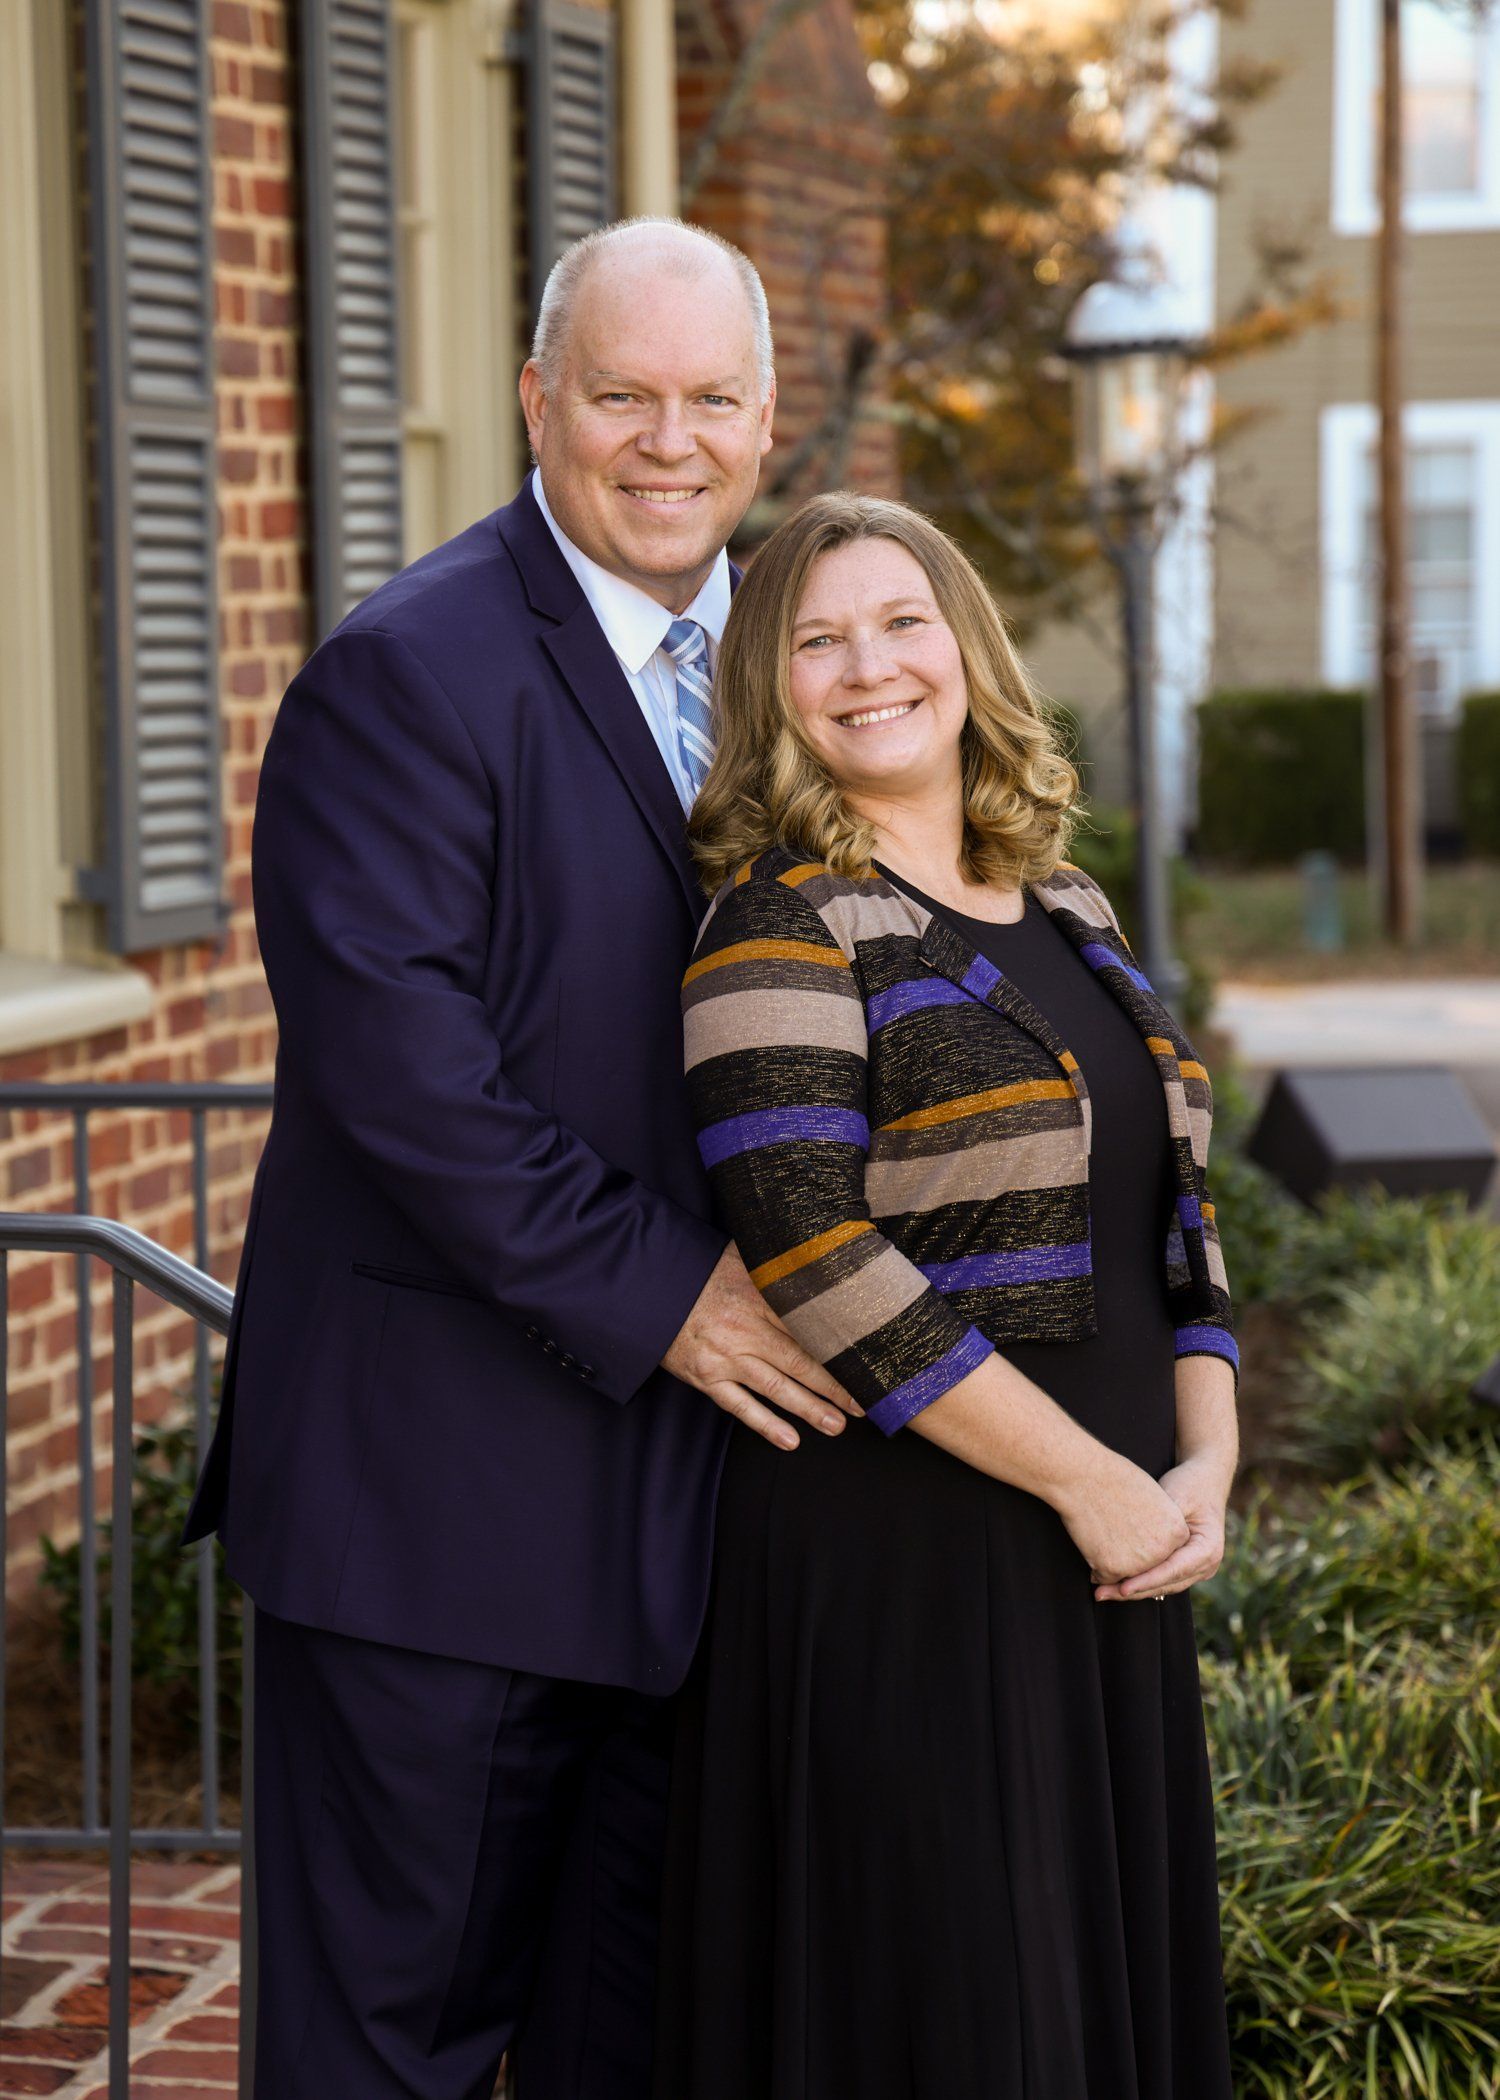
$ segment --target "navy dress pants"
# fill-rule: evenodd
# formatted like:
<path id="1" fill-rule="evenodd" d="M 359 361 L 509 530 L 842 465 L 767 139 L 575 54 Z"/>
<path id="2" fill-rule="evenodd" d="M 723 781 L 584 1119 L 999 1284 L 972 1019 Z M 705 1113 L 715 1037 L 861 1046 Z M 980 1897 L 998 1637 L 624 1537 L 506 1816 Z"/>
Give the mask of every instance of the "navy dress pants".
<path id="1" fill-rule="evenodd" d="M 262 1611 L 256 1617 L 256 1853 L 260 1996 L 256 2035 L 256 2100 L 490 2100 L 503 2052 L 511 2050 L 517 2100 L 645 2100 L 649 2092 L 657 1923 L 669 1749 L 669 1701 L 407 1650 L 289 1623 Z"/>

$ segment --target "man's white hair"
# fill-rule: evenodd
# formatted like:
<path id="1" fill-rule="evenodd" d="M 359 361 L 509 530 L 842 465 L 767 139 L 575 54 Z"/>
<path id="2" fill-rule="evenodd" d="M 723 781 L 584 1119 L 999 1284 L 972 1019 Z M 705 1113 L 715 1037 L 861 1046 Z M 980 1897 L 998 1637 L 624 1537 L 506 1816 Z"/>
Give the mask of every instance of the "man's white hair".
<path id="1" fill-rule="evenodd" d="M 752 320 L 760 400 L 765 401 L 772 385 L 774 352 L 768 304 L 760 276 L 748 257 L 737 247 L 708 230 L 669 216 L 636 216 L 592 231 L 570 246 L 554 264 L 543 290 L 530 354 L 540 370 L 545 389 L 551 393 L 559 382 L 580 288 L 593 262 L 609 249 L 637 245 L 649 249 L 653 265 L 668 274 L 690 279 L 702 274 L 715 252 L 729 261 L 745 293 Z"/>

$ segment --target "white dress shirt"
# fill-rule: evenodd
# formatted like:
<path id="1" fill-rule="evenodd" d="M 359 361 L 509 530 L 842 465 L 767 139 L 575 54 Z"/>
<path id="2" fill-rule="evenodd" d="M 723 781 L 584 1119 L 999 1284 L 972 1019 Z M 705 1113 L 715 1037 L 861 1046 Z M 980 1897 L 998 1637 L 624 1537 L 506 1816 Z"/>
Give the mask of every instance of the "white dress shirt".
<path id="1" fill-rule="evenodd" d="M 611 573 L 581 551 L 564 533 L 549 508 L 539 472 L 533 468 L 532 485 L 538 506 L 562 553 L 578 581 L 634 693 L 684 809 L 691 807 L 693 793 L 679 744 L 675 665 L 664 647 L 666 632 L 676 616 L 638 587 Z M 730 608 L 731 588 L 727 553 L 721 549 L 703 586 L 681 616 L 699 622 L 708 637 L 710 674 L 716 665 L 717 649 Z"/>

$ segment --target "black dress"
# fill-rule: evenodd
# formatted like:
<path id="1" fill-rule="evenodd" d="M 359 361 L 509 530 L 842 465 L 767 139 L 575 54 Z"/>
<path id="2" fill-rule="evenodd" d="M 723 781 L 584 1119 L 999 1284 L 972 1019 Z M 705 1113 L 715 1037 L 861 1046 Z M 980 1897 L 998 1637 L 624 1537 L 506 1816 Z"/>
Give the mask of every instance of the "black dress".
<path id="1" fill-rule="evenodd" d="M 1087 1567 L 1048 1504 L 967 1468 L 917 1435 L 851 1422 L 837 1439 L 807 1429 L 790 1455 L 736 1427 L 721 1490 L 710 1618 L 680 1709 L 665 1884 L 655 2100 L 1230 2100 L 1209 1775 L 1189 1596 L 1096 1605 Z M 1034 899 L 1014 927 L 969 920 L 912 891 L 1014 980 L 1080 1061 L 1093 1103 L 1090 1188 L 1098 1334 L 1081 1342 L 1005 1345 L 1005 1354 L 1103 1441 L 1159 1476 L 1174 1463 L 1174 1352 L 1161 1260 L 1172 1201 L 1165 1104 L 1153 1062 L 1134 1026 Z"/>

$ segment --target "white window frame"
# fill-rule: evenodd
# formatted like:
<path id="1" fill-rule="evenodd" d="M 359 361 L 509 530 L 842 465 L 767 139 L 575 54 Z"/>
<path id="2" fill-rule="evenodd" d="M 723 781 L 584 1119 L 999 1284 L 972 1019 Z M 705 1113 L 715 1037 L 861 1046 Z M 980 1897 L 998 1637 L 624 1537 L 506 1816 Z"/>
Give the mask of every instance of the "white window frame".
<path id="1" fill-rule="evenodd" d="M 1376 188 L 1374 107 L 1380 76 L 1377 0 L 1336 0 L 1335 15 L 1332 198 L 1332 222 L 1335 233 L 1353 236 L 1373 234 L 1380 224 Z M 1403 225 L 1412 232 L 1500 229 L 1500 6 L 1492 6 L 1478 32 L 1483 40 L 1481 93 L 1483 117 L 1479 149 L 1479 184 L 1474 194 L 1408 196 L 1404 202 Z"/>
<path id="2" fill-rule="evenodd" d="M 1320 536 L 1322 591 L 1322 669 L 1325 683 L 1342 687 L 1360 683 L 1361 569 L 1364 556 L 1361 466 L 1378 438 L 1377 412 L 1371 403 L 1345 403 L 1324 407 L 1320 428 Z M 1475 577 L 1475 686 L 1485 689 L 1500 687 L 1500 593 L 1485 582 L 1500 574 L 1500 400 L 1409 402 L 1403 411 L 1403 439 L 1407 446 L 1464 443 L 1476 451 L 1477 493 L 1473 558 Z"/>
<path id="3" fill-rule="evenodd" d="M 412 313 L 413 290 L 398 270 L 401 330 L 415 333 L 425 391 L 420 402 L 410 400 L 409 367 L 403 368 L 403 525 L 406 559 L 413 559 L 511 497 L 524 467 L 513 378 L 519 323 L 513 279 L 517 237 L 511 188 L 516 88 L 498 9 L 489 0 L 393 0 L 393 25 L 419 39 L 413 49 L 431 131 L 413 141 L 422 157 L 430 312 Z M 398 135 L 414 114 L 402 108 L 404 79 L 399 56 L 393 51 L 393 116 Z"/>
<path id="4" fill-rule="evenodd" d="M 73 269 L 70 13 L 52 0 L 4 0 L 0 7 L 0 403 L 0 928 L 0 1057 L 124 1026 L 151 1013 L 153 992 L 148 976 L 97 953 L 94 912 L 79 901 L 74 869 L 91 858 L 87 524 L 78 289 Z"/>

